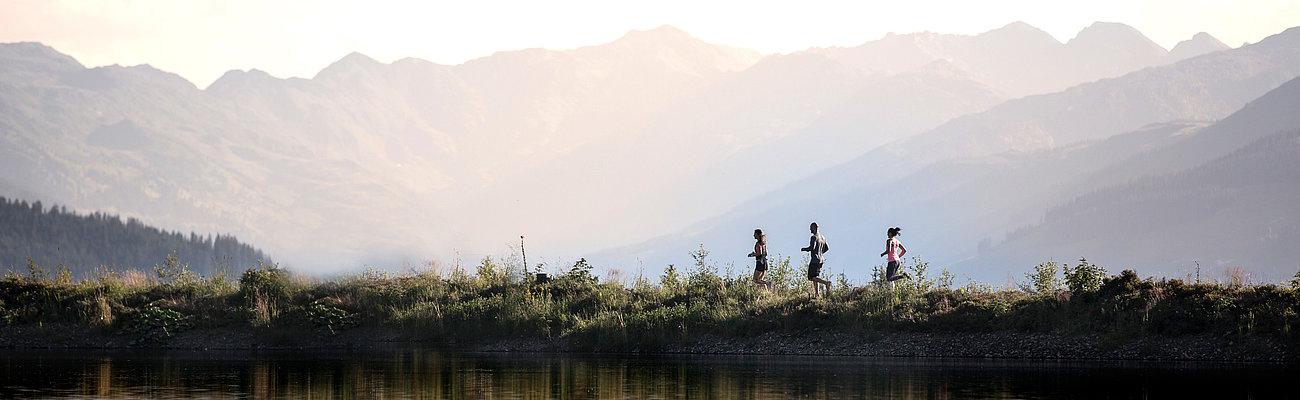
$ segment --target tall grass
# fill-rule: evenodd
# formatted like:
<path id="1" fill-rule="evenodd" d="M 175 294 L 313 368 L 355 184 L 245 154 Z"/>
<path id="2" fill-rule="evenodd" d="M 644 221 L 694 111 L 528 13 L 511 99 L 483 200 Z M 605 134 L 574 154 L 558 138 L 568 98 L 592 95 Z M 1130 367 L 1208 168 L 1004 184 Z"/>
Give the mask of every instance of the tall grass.
<path id="1" fill-rule="evenodd" d="M 223 274 L 200 278 L 170 257 L 155 273 L 100 271 L 94 278 L 75 282 L 43 274 L 40 266 L 31 264 L 26 274 L 10 273 L 0 280 L 0 324 L 59 323 L 79 324 L 106 335 L 135 335 L 141 344 L 165 341 L 179 330 L 218 328 L 276 332 L 305 341 L 361 328 L 390 331 L 407 340 L 465 342 L 516 339 L 562 340 L 581 349 L 649 349 L 702 334 L 734 337 L 784 331 L 831 330 L 847 332 L 895 331 L 956 333 L 1001 331 L 1168 336 L 1207 334 L 1296 338 L 1295 328 L 1300 327 L 1300 275 L 1286 287 L 1251 284 L 1231 273 L 1226 284 L 1143 278 L 1130 270 L 1108 276 L 1103 268 L 1081 260 L 1074 266 L 1046 263 L 1029 270 L 1030 285 L 997 289 L 975 282 L 957 287 L 947 269 L 936 274 L 924 260 L 914 259 L 908 266 L 914 279 L 887 284 L 877 279 L 858 287 L 840 274 L 829 298 L 814 298 L 789 257 L 771 262 L 772 290 L 756 287 L 746 272 L 719 272 L 702 248 L 686 271 L 672 265 L 660 277 L 639 276 L 627 285 L 620 279 L 600 279 L 583 259 L 545 283 L 534 282 L 524 269 L 484 257 L 468 274 L 458 267 L 445 274 L 440 266 L 397 274 L 372 270 L 331 280 L 314 280 L 268 264 L 249 269 L 233 280 Z"/>

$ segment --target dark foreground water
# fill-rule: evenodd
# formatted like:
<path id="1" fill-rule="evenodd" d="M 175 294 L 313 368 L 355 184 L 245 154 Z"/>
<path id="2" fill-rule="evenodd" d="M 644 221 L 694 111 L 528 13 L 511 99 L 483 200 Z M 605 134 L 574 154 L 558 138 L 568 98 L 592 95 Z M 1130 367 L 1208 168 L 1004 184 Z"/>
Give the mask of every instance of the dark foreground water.
<path id="1" fill-rule="evenodd" d="M 161 353 L 70 351 L 40 352 L 0 350 L 0 398 L 472 398 L 1104 398 L 1160 398 L 1257 399 L 1296 398 L 1300 392 L 1300 369 L 1293 365 L 1259 364 L 1016 361 L 993 360 L 759 356 L 601 356 L 517 354 L 452 354 L 428 350 L 286 353 L 176 352 Z"/>

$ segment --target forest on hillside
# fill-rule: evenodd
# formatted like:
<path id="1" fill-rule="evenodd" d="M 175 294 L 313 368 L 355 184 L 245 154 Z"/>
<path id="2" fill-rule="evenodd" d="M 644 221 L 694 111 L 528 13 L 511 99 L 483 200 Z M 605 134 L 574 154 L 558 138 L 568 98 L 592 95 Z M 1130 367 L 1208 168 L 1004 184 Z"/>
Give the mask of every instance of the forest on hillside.
<path id="1" fill-rule="evenodd" d="M 29 259 L 49 272 L 63 265 L 77 276 L 86 277 L 98 268 L 121 269 L 148 269 L 163 262 L 171 254 L 189 264 L 189 269 L 204 276 L 223 271 L 239 272 L 249 267 L 257 266 L 259 261 L 270 261 L 263 252 L 228 235 L 205 235 L 164 230 L 147 225 L 133 218 L 124 219 L 116 215 L 97 213 L 85 215 L 70 211 L 62 206 L 46 206 L 41 203 L 0 197 L 0 270 L 26 271 Z"/>

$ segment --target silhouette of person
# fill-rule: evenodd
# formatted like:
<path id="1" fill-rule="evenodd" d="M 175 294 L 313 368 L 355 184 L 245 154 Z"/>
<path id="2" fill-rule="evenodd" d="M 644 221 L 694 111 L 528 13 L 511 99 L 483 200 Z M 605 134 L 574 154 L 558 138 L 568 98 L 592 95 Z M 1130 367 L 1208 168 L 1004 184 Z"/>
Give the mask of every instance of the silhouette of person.
<path id="1" fill-rule="evenodd" d="M 901 228 L 895 227 L 887 228 L 887 239 L 885 243 L 885 251 L 880 254 L 887 259 L 886 278 L 889 283 L 900 279 L 910 278 L 910 275 L 901 270 L 901 260 L 907 251 L 905 247 L 897 237 L 901 235 Z"/>
<path id="2" fill-rule="evenodd" d="M 748 257 L 754 257 L 756 261 L 753 279 L 754 283 L 765 287 L 771 290 L 772 286 L 771 282 L 764 280 L 765 275 L 769 264 L 767 248 L 766 247 L 766 236 L 761 229 L 755 229 L 753 235 L 756 241 L 753 252 L 749 253 Z"/>
<path id="3" fill-rule="evenodd" d="M 825 238 L 819 232 L 819 228 L 817 222 L 812 222 L 809 227 L 811 234 L 809 246 L 800 250 L 809 252 L 811 257 L 807 273 L 808 280 L 813 283 L 813 292 L 814 296 L 819 295 L 819 285 L 824 286 L 826 295 L 830 295 L 830 281 L 820 277 L 821 272 L 825 259 L 824 255 L 829 249 Z"/>

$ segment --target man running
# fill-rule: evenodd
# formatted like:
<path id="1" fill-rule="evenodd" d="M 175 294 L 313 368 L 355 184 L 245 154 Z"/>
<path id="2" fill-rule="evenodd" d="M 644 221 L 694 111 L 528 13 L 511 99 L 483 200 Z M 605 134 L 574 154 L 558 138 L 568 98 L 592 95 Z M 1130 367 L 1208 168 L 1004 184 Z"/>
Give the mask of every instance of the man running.
<path id="1" fill-rule="evenodd" d="M 829 296 L 830 292 L 830 281 L 819 277 L 824 263 L 824 255 L 829 249 L 824 237 L 819 234 L 818 224 L 814 222 L 810 224 L 811 237 L 809 246 L 800 250 L 810 252 L 811 257 L 808 269 L 807 276 L 813 285 L 813 293 L 815 297 L 819 295 L 819 285 L 823 285 L 825 289 L 825 295 Z"/>

